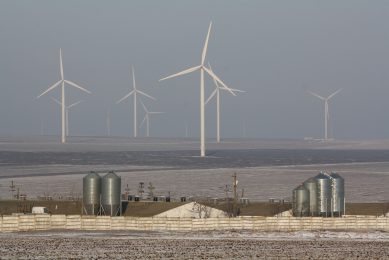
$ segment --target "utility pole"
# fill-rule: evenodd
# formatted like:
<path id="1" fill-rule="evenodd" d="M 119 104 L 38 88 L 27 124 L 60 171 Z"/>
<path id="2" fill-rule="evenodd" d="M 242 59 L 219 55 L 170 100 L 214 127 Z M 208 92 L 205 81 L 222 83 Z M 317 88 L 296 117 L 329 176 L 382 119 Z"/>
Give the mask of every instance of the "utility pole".
<path id="1" fill-rule="evenodd" d="M 139 182 L 138 191 L 138 193 L 141 199 L 143 198 L 144 188 L 144 182 Z"/>
<path id="2" fill-rule="evenodd" d="M 237 215 L 237 186 L 238 182 L 237 179 L 237 175 L 235 172 L 233 176 L 233 197 L 234 195 L 233 200 L 233 216 L 236 217 Z"/>
<path id="3" fill-rule="evenodd" d="M 11 194 L 12 197 L 10 198 L 14 199 L 14 192 L 16 191 L 15 187 L 16 189 L 16 185 L 15 185 L 13 180 L 12 179 L 11 183 L 10 187 L 9 185 Z"/>

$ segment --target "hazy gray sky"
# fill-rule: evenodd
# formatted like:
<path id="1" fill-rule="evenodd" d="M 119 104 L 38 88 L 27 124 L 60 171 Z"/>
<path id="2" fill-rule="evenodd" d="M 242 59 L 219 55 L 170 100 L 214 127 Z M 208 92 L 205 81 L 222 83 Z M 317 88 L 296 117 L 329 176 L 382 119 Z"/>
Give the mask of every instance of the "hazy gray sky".
<path id="1" fill-rule="evenodd" d="M 214 70 L 230 87 L 242 89 L 248 92 L 234 97 L 222 95 L 222 137 L 241 137 L 244 122 L 248 137 L 269 138 L 301 138 L 307 136 L 322 137 L 324 103 L 306 93 L 308 89 L 325 96 L 340 88 L 345 89 L 330 102 L 331 130 L 336 138 L 389 138 L 389 1 L 360 1 L 356 0 L 332 1 L 258 1 L 210 0 L 200 1 L 91 1 L 30 1 L 0 0 L 0 134 L 40 134 L 42 119 L 45 134 L 60 134 L 60 107 L 50 100 L 50 96 L 59 98 L 59 89 L 36 101 L 35 97 L 59 79 L 59 47 L 63 50 L 65 77 L 92 91 L 91 96 L 72 88 L 67 89 L 68 102 L 84 100 L 82 104 L 74 108 L 70 115 L 70 133 L 76 135 L 105 135 L 105 111 L 111 106 L 112 135 L 132 136 L 132 100 L 118 105 L 113 104 L 132 88 L 129 70 L 134 65 L 139 88 L 157 98 L 157 102 L 145 100 L 150 109 L 167 112 L 151 119 L 151 135 L 165 137 L 182 137 L 185 133 L 185 122 L 189 124 L 191 136 L 198 136 L 199 120 L 199 73 L 158 83 L 158 79 L 199 63 L 209 21 L 213 22 L 207 57 Z M 206 136 L 215 137 L 215 102 L 207 106 Z M 208 78 L 206 82 L 207 96 L 214 89 L 213 83 Z M 139 122 L 144 117 L 140 111 Z"/>

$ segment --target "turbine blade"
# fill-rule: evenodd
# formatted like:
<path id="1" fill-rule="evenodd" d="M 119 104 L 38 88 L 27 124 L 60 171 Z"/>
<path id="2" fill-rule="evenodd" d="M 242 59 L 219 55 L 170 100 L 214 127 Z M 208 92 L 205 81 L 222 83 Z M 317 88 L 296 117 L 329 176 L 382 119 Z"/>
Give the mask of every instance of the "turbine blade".
<path id="1" fill-rule="evenodd" d="M 134 68 L 132 65 L 132 72 L 133 84 L 133 88 L 136 89 L 136 82 L 135 77 Z"/>
<path id="2" fill-rule="evenodd" d="M 136 92 L 149 98 L 153 100 L 155 100 L 157 99 L 139 90 L 135 90 Z"/>
<path id="3" fill-rule="evenodd" d="M 161 79 L 158 81 L 161 81 L 172 78 L 183 75 L 193 72 L 201 68 L 201 65 L 193 67 L 192 67 L 183 71 L 177 73 Z"/>
<path id="4" fill-rule="evenodd" d="M 308 93 L 320 99 L 325 101 L 326 99 L 323 97 L 311 91 L 307 91 Z"/>
<path id="5" fill-rule="evenodd" d="M 164 114 L 166 112 L 148 112 L 148 114 Z"/>
<path id="6" fill-rule="evenodd" d="M 327 100 L 329 100 L 330 99 L 342 90 L 342 88 L 339 89 L 333 93 L 329 96 L 328 96 Z"/>
<path id="7" fill-rule="evenodd" d="M 90 94 L 92 93 L 88 90 L 80 86 L 73 82 L 67 80 L 63 80 L 70 85 L 83 91 Z"/>
<path id="8" fill-rule="evenodd" d="M 139 127 L 140 128 L 141 128 L 147 119 L 146 120 L 147 115 L 148 114 L 146 114 L 141 123 Z"/>
<path id="9" fill-rule="evenodd" d="M 84 101 L 81 100 L 79 101 L 74 103 L 68 106 L 67 105 L 67 109 L 71 109 L 70 108 L 75 106 L 81 103 L 82 102 Z"/>
<path id="10" fill-rule="evenodd" d="M 56 103 L 61 106 L 62 106 L 62 103 L 58 100 L 57 99 L 52 97 L 51 99 Z"/>
<path id="11" fill-rule="evenodd" d="M 39 98 L 44 95 L 48 92 L 57 87 L 62 81 L 61 79 L 60 81 L 59 81 L 50 87 L 45 91 L 38 96 L 37 98 Z"/>
<path id="12" fill-rule="evenodd" d="M 116 104 L 118 104 L 122 102 L 122 101 L 126 99 L 130 96 L 136 91 L 134 90 L 133 90 L 126 95 L 116 102 Z"/>
<path id="13" fill-rule="evenodd" d="M 244 93 L 247 91 L 237 89 L 229 88 L 234 92 Z M 223 89 L 225 88 L 220 88 Z"/>
<path id="14" fill-rule="evenodd" d="M 211 94 L 205 102 L 205 104 L 206 106 L 208 102 L 214 97 L 217 92 L 217 87 Z"/>
<path id="15" fill-rule="evenodd" d="M 140 98 L 139 100 L 143 108 L 146 113 L 150 113 L 149 112 L 144 104 Z"/>
<path id="16" fill-rule="evenodd" d="M 202 68 L 215 80 L 219 83 L 225 88 L 234 96 L 236 96 L 236 95 L 222 80 L 210 70 L 207 68 L 203 66 Z"/>
<path id="17" fill-rule="evenodd" d="M 206 39 L 203 50 L 202 55 L 201 61 L 201 65 L 203 65 L 205 60 L 208 44 L 210 33 L 212 25 L 212 22 L 210 22 L 210 23 Z"/>
<path id="18" fill-rule="evenodd" d="M 224 90 L 227 90 L 228 91 L 235 96 L 237 95 L 232 92 L 234 92 L 233 89 L 226 87 L 228 88 L 222 87 L 220 87 L 216 79 L 214 78 L 213 77 L 213 81 L 217 88 Z M 211 67 L 210 63 L 208 63 L 209 69 L 212 73 L 213 71 Z M 238 90 L 235 92 L 241 92 L 240 90 L 238 91 Z"/>
<path id="19" fill-rule="evenodd" d="M 218 82 L 213 78 L 212 78 L 214 83 L 216 87 L 216 88 L 220 88 Z M 212 71 L 213 71 L 211 66 L 209 62 L 208 61 L 209 70 Z"/>
<path id="20" fill-rule="evenodd" d="M 211 71 L 212 69 L 210 62 L 208 62 L 208 66 Z"/>
<path id="21" fill-rule="evenodd" d="M 214 83 L 216 87 L 216 88 L 220 88 L 219 84 L 218 83 L 215 79 L 216 78 L 212 78 Z M 213 72 L 212 68 L 211 67 L 210 63 L 208 63 L 209 69 L 209 70 Z"/>
<path id="22" fill-rule="evenodd" d="M 61 78 L 63 81 L 64 77 L 63 66 L 62 55 L 62 51 L 60 47 L 60 68 Z"/>

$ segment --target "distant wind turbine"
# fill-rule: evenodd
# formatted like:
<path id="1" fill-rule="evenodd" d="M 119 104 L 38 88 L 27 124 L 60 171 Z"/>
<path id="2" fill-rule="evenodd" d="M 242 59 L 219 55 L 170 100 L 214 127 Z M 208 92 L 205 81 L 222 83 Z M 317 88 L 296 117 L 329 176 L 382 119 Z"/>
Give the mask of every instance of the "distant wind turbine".
<path id="1" fill-rule="evenodd" d="M 145 122 L 146 124 L 146 136 L 149 137 L 150 135 L 150 115 L 161 114 L 165 113 L 163 112 L 153 112 L 148 110 L 142 101 L 141 99 L 140 102 L 142 106 L 145 113 L 144 119 L 143 119 L 141 123 L 140 128 L 142 127 Z"/>
<path id="2" fill-rule="evenodd" d="M 110 112 L 110 108 L 108 108 L 106 117 L 106 121 L 107 135 L 109 138 L 111 135 L 111 127 Z"/>
<path id="3" fill-rule="evenodd" d="M 220 87 L 218 83 L 214 78 L 213 80 L 215 85 L 215 89 L 208 98 L 205 102 L 205 105 L 207 105 L 210 100 L 216 95 L 216 113 L 217 117 L 216 124 L 217 125 L 216 134 L 217 143 L 220 143 L 220 90 L 226 90 L 230 91 L 231 90 L 234 92 L 244 92 L 244 91 L 236 89 L 229 89 L 222 87 Z M 209 68 L 212 72 L 212 69 L 210 64 L 207 65 L 209 65 Z"/>
<path id="4" fill-rule="evenodd" d="M 61 85 L 61 102 L 60 102 L 62 107 L 61 116 L 62 118 L 61 123 L 62 121 L 61 141 L 62 143 L 66 143 L 66 112 L 65 91 L 65 82 L 69 85 L 79 89 L 87 93 L 91 94 L 92 93 L 88 90 L 80 86 L 73 82 L 64 79 L 64 75 L 62 57 L 62 52 L 60 48 L 60 69 L 61 79 L 56 83 L 50 87 L 45 91 L 38 96 L 37 98 L 39 98 L 55 88 Z"/>
<path id="5" fill-rule="evenodd" d="M 217 76 L 209 69 L 204 66 L 209 38 L 212 25 L 212 21 L 209 26 L 208 32 L 206 38 L 203 50 L 201 57 L 201 61 L 200 65 L 193 67 L 187 69 L 178 73 L 169 76 L 158 80 L 161 81 L 179 76 L 194 72 L 200 69 L 200 156 L 203 157 L 205 156 L 205 106 L 204 75 L 204 71 L 225 88 L 229 91 L 235 96 L 235 93 Z"/>
<path id="6" fill-rule="evenodd" d="M 132 67 L 133 86 L 133 90 L 126 95 L 115 103 L 118 104 L 132 95 L 133 95 L 134 116 L 134 137 L 137 137 L 137 94 L 139 94 L 149 98 L 153 100 L 157 100 L 155 98 L 141 91 L 136 88 L 136 83 L 135 78 L 134 67 Z"/>
<path id="7" fill-rule="evenodd" d="M 66 137 L 69 136 L 69 109 L 79 104 L 84 101 L 81 100 L 81 101 L 76 102 L 70 105 L 66 106 L 65 111 L 65 116 L 66 132 Z M 61 102 L 58 100 L 54 98 L 51 99 L 57 104 L 61 106 L 62 106 Z"/>
<path id="8" fill-rule="evenodd" d="M 329 108 L 328 101 L 338 93 L 342 90 L 342 89 L 343 88 L 339 89 L 330 95 L 326 98 L 319 95 L 311 91 L 308 91 L 308 93 L 324 101 L 325 102 L 324 117 L 324 139 L 327 140 L 328 140 L 328 130 L 329 112 Z"/>

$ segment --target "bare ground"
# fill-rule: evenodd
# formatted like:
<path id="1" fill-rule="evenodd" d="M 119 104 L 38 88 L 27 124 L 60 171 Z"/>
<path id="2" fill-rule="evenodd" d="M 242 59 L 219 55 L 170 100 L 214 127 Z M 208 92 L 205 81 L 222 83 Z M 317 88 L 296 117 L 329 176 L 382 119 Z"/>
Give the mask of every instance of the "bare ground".
<path id="1" fill-rule="evenodd" d="M 151 233 L 71 233 L 52 233 L 48 232 L 42 233 L 37 232 L 31 233 L 6 234 L 0 236 L 0 251 L 1 259 L 127 259 L 389 259 L 389 235 L 346 233 L 325 235 L 318 233 L 271 234 L 225 233 L 157 234 Z"/>

